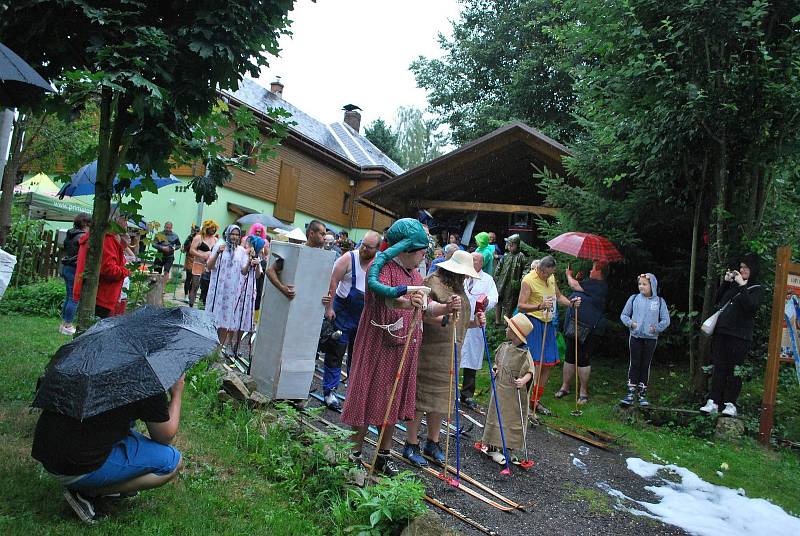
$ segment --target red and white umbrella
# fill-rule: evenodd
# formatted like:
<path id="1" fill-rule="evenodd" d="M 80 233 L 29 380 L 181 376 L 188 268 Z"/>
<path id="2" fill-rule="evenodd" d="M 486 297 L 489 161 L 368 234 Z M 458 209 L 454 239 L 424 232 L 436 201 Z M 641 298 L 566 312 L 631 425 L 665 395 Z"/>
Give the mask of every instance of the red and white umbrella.
<path id="1" fill-rule="evenodd" d="M 578 258 L 589 259 L 594 261 L 611 262 L 622 261 L 623 257 L 618 251 L 612 242 L 602 236 L 579 232 L 566 232 L 547 242 L 547 244 L 551 249 L 571 255 Z"/>

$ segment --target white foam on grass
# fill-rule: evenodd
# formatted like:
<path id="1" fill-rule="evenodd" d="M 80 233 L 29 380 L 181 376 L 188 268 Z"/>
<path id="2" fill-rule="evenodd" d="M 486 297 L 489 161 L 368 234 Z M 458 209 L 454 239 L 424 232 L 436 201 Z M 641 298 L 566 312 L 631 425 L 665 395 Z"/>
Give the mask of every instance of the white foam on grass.
<path id="1" fill-rule="evenodd" d="M 635 500 L 601 482 L 598 486 L 620 502 L 620 508 L 636 515 L 644 515 L 681 528 L 691 534 L 702 536 L 751 536 L 763 534 L 773 536 L 800 536 L 800 518 L 792 516 L 779 507 L 763 499 L 751 499 L 733 489 L 708 483 L 689 470 L 675 465 L 660 465 L 644 461 L 638 458 L 628 458 L 626 462 L 629 470 L 646 479 L 654 479 L 660 470 L 665 470 L 680 478 L 679 483 L 661 478 L 659 484 L 644 487 L 662 499 L 657 503 Z M 624 506 L 624 502 L 634 503 L 645 510 Z"/>

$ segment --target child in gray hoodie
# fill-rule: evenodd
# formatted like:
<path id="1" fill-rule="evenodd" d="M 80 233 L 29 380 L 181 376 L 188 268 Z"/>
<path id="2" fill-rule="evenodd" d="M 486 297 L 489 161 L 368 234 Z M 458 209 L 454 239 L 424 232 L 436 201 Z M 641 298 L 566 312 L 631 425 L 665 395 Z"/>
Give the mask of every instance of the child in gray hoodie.
<path id="1" fill-rule="evenodd" d="M 665 300 L 657 295 L 658 281 L 652 273 L 638 275 L 638 283 L 639 293 L 630 296 L 620 316 L 621 322 L 630 329 L 629 343 L 630 363 L 628 375 L 628 394 L 619 402 L 623 405 L 629 406 L 633 403 L 637 387 L 639 391 L 639 406 L 649 406 L 646 396 L 647 386 L 652 358 L 656 347 L 658 336 L 670 325 L 670 316 Z"/>

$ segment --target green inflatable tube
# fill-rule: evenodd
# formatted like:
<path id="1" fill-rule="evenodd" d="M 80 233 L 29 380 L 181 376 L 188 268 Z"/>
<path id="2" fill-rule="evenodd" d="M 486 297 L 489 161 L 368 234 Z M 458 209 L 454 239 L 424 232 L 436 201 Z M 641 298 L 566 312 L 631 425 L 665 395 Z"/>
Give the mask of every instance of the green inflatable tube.
<path id="1" fill-rule="evenodd" d="M 367 274 L 367 283 L 369 290 L 384 298 L 397 298 L 407 293 L 407 287 L 403 285 L 393 287 L 382 284 L 379 280 L 380 271 L 386 263 L 401 253 L 428 248 L 428 236 L 420 222 L 411 218 L 403 218 L 395 222 L 386 232 L 386 240 L 391 246 L 377 255 Z"/>

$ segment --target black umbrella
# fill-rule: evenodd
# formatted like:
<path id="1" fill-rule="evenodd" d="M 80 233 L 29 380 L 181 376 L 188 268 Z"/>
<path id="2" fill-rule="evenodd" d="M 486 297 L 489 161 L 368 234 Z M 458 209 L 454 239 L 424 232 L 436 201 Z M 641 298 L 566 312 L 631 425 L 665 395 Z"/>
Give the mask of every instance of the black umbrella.
<path id="1" fill-rule="evenodd" d="M 7 47 L 0 42 L 0 107 L 17 107 L 33 100 L 43 91 L 52 92 L 53 90 L 49 83 L 21 58 Z"/>
<path id="2" fill-rule="evenodd" d="M 287 230 L 291 230 L 293 227 L 270 215 L 254 213 L 243 216 L 236 221 L 241 225 L 252 225 L 258 222 L 268 228 L 278 228 Z"/>
<path id="3" fill-rule="evenodd" d="M 173 385 L 185 371 L 216 348 L 218 344 L 217 332 L 208 313 L 187 307 L 167 308 L 145 306 L 128 315 L 104 319 L 75 339 L 60 348 L 48 368 L 32 405 L 79 419 L 84 419 L 163 392 Z"/>

